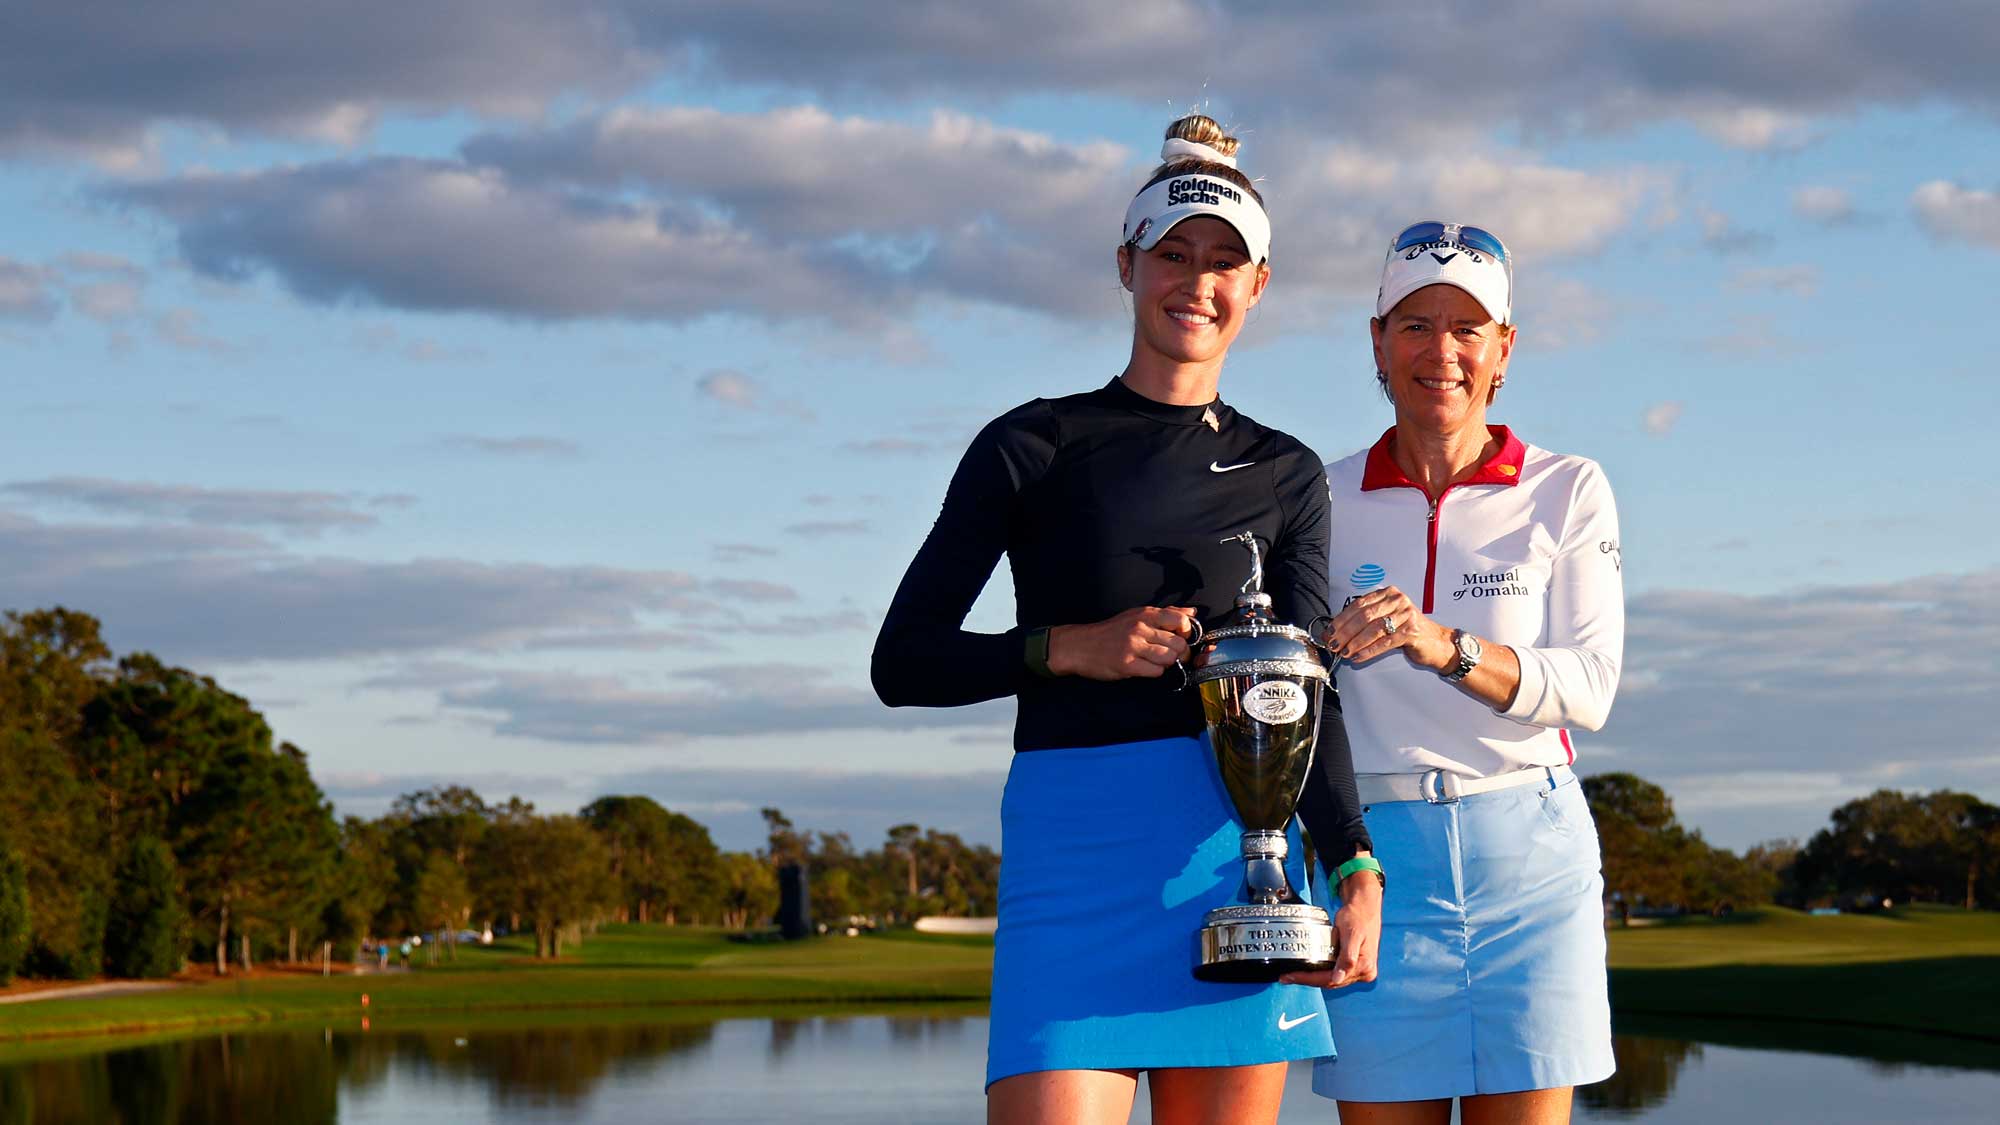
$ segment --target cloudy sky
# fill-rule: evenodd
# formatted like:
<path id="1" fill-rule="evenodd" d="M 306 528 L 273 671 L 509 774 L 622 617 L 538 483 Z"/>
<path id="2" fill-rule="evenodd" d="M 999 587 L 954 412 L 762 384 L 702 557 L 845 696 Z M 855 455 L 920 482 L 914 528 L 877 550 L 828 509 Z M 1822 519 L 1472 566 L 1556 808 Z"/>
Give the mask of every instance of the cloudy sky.
<path id="1" fill-rule="evenodd" d="M 1518 252 L 1522 343 L 1496 417 L 1538 444 L 1599 459 L 1620 498 L 1632 624 L 1623 690 L 1605 731 L 1578 739 L 1585 769 L 1630 769 L 1668 786 L 1685 818 L 1728 846 L 1813 831 L 1834 804 L 1880 786 L 1963 788 L 2000 800 L 2000 506 L 1988 487 L 2000 220 L 2000 14 L 1983 2 L 1218 4 L 1031 0 L 1014 4 L 432 0 L 315 5 L 84 2 L 13 5 L 0 17 L 0 358 L 12 423 L 0 450 L 0 605 L 82 607 L 105 620 L 111 641 L 210 672 L 264 709 L 343 811 L 375 814 L 398 792 L 447 780 L 565 810 L 606 792 L 646 792 L 748 847 L 761 804 L 868 844 L 909 818 L 995 843 L 1009 708 L 889 712 L 866 688 L 873 629 L 966 441 L 985 419 L 1023 400 L 1098 386 L 1122 367 L 1130 325 L 1112 267 L 1119 220 L 1173 116 L 1200 107 L 1236 127 L 1274 216 L 1274 283 L 1222 381 L 1227 399 L 1335 459 L 1368 444 L 1390 420 L 1374 388 L 1364 328 L 1383 245 L 1407 220 L 1445 215 L 1498 230 Z M 1004 572 L 972 620 L 995 630 L 1012 620 Z"/>

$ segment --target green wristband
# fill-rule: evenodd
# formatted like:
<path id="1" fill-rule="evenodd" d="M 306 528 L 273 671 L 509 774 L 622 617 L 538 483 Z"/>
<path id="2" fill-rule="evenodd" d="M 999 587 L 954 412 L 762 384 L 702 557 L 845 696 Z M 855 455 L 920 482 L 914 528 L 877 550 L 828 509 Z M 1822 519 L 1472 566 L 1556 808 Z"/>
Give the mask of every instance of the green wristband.
<path id="1" fill-rule="evenodd" d="M 1386 889 L 1386 876 L 1380 862 L 1371 856 L 1357 856 L 1340 865 L 1335 874 L 1336 887 L 1349 876 L 1361 871 L 1372 871 L 1377 877 L 1382 887 Z"/>
<path id="2" fill-rule="evenodd" d="M 1040 678 L 1053 678 L 1055 674 L 1051 670 L 1048 663 L 1050 627 L 1037 627 L 1027 631 L 1025 635 L 1024 661 L 1031 673 Z"/>

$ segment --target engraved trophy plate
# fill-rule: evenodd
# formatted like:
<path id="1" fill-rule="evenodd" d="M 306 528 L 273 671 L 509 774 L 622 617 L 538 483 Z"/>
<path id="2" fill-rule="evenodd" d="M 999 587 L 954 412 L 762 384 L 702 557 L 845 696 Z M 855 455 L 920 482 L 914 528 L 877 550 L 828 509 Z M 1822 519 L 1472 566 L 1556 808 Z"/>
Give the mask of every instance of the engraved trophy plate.
<path id="1" fill-rule="evenodd" d="M 1333 930 L 1324 911 L 1310 907 L 1319 917 L 1290 923 L 1264 918 L 1235 922 L 1210 920 L 1200 931 L 1202 969 L 1196 973 L 1201 979 L 1215 981 L 1264 982 L 1277 978 L 1271 967 L 1278 962 L 1294 962 L 1278 972 L 1331 966 L 1334 957 Z"/>
<path id="2" fill-rule="evenodd" d="M 1222 782 L 1243 825 L 1244 877 L 1235 902 L 1209 911 L 1199 932 L 1194 976 L 1206 981 L 1269 982 L 1288 972 L 1329 968 L 1334 962 L 1334 933 L 1326 910 L 1304 903 L 1291 886 L 1283 865 L 1288 851 L 1287 832 L 1310 768 L 1318 716 L 1329 673 L 1306 631 L 1272 620 L 1269 596 L 1262 591 L 1261 553 L 1253 534 L 1246 531 L 1227 540 L 1242 543 L 1251 553 L 1251 573 L 1236 601 L 1237 615 L 1229 625 L 1203 635 L 1191 656 L 1191 679 L 1200 692 L 1208 732 Z"/>

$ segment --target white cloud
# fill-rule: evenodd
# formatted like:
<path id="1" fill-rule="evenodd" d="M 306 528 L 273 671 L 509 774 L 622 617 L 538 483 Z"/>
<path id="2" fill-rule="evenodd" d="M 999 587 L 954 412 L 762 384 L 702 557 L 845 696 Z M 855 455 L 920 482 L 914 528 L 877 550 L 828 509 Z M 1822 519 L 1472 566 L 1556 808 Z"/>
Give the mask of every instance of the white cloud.
<path id="1" fill-rule="evenodd" d="M 60 277 L 68 287 L 68 303 L 78 313 L 102 324 L 113 325 L 139 316 L 149 278 L 145 270 L 121 256 L 87 251 L 75 251 L 58 256 L 44 272 L 51 277 Z"/>
<path id="2" fill-rule="evenodd" d="M 871 528 L 866 520 L 822 520 L 820 521 L 806 521 L 790 524 L 783 529 L 785 533 L 808 538 L 819 538 L 866 533 Z"/>
<path id="3" fill-rule="evenodd" d="M 1667 589 L 1630 598 L 1623 681 L 1611 717 L 1600 736 L 1577 733 L 1579 771 L 1628 770 L 1666 787 L 1687 820 L 1728 846 L 1739 847 L 1774 836 L 1805 835 L 1825 823 L 1828 809 L 1878 788 L 1970 790 L 2000 800 L 2000 697 L 1989 689 L 2000 677 L 2000 569 L 1866 585 L 1816 588 L 1771 596 Z"/>
<path id="4" fill-rule="evenodd" d="M 143 290 L 141 285 L 127 281 L 104 281 L 77 285 L 71 290 L 70 298 L 73 309 L 87 317 L 105 323 L 127 320 L 139 313 L 142 300 Z"/>
<path id="5" fill-rule="evenodd" d="M 0 256 L 0 321 L 14 320 L 19 321 L 45 322 L 54 318 L 58 306 L 47 270 Z"/>
<path id="6" fill-rule="evenodd" d="M 1642 426 L 1646 433 L 1657 435 L 1664 435 L 1670 432 L 1681 417 L 1684 405 L 1678 401 L 1666 401 L 1648 407 L 1644 412 L 1642 418 Z"/>
<path id="7" fill-rule="evenodd" d="M 899 730 L 991 725 L 1003 721 L 1012 707 L 1002 701 L 965 708 L 888 708 L 867 689 L 830 684 L 828 669 L 815 665 L 754 664 L 688 669 L 676 674 L 689 686 L 667 690 L 640 689 L 616 677 L 521 671 L 469 672 L 461 682 L 443 689 L 440 700 L 449 708 L 489 715 L 495 734 L 560 742 L 638 745 L 672 742 L 691 736 L 821 733 L 844 730 Z"/>
<path id="8" fill-rule="evenodd" d="M 879 619 L 857 610 L 848 609 L 818 614 L 784 614 L 771 621 L 746 624 L 743 629 L 748 633 L 793 637 L 840 632 L 855 632 L 875 629 L 879 624 Z"/>
<path id="9" fill-rule="evenodd" d="M 1181 71 L 1130 65 L 1133 59 L 1170 57 L 1186 43 L 1201 43 L 1205 75 L 1255 74 L 1257 91 L 1233 99 L 1230 108 L 1265 128 L 1289 114 L 1309 116 L 1337 106 L 1343 122 L 1386 138 L 1454 122 L 1473 132 L 1510 124 L 1540 131 L 1614 128 L 1695 117 L 1728 143 L 1765 147 L 1797 138 L 1792 123 L 1805 116 L 1845 112 L 1868 101 L 1910 105 L 1938 99 L 1991 108 L 1999 90 L 1980 34 L 1938 34 L 1936 29 L 1988 27 L 1991 10 L 1977 0 L 1928 5 L 1921 20 L 1890 0 L 1783 0 L 1762 4 L 1695 2 L 1608 5 L 1566 0 L 1478 4 L 1456 0 L 1409 6 L 1298 5 L 1218 6 L 1177 2 L 1137 20 L 1120 4 L 1050 0 L 966 10 L 949 19 L 928 18 L 919 6 L 899 4 L 872 21 L 793 0 L 743 0 L 696 11 L 650 12 L 640 34 L 700 42 L 708 71 L 723 78 L 821 91 L 871 91 L 912 98 L 946 87 L 1004 97 L 1030 92 L 1091 91 L 1150 105 L 1187 94 Z M 1461 43 L 1505 44 L 1506 65 L 1459 70 L 1445 53 L 1424 54 L 1412 27 L 1447 26 Z M 1436 80 L 1439 74 L 1470 76 L 1466 82 Z"/>
<path id="10" fill-rule="evenodd" d="M 576 458 L 582 451 L 576 442 L 561 438 L 533 435 L 519 435 L 504 437 L 460 434 L 448 436 L 442 440 L 447 447 L 502 457 L 531 457 L 555 459 Z"/>
<path id="11" fill-rule="evenodd" d="M 1773 794 L 1784 794 L 1784 803 L 1806 803 L 1818 810 L 1827 810 L 1857 794 L 1857 782 L 1852 774 L 1836 770 L 1791 769 L 1750 769 L 1695 775 L 1678 781 L 1672 794 L 1677 808 L 1684 813 L 1731 809 L 1766 809 L 1773 803 Z"/>
<path id="12" fill-rule="evenodd" d="M 792 602 L 798 599 L 798 593 L 791 587 L 762 580 L 729 578 L 708 580 L 706 590 L 730 599 L 737 599 L 758 602 Z"/>
<path id="13" fill-rule="evenodd" d="M 1805 119 L 1799 114 L 1750 105 L 1719 110 L 1695 112 L 1691 117 L 1701 131 L 1729 147 L 1757 151 L 1794 149 L 1804 145 L 1808 135 Z"/>
<path id="14" fill-rule="evenodd" d="M 592 632 L 566 633 L 552 633 L 531 638 L 522 645 L 526 651 L 573 650 L 656 652 L 667 648 L 703 643 L 705 636 L 691 631 L 614 629 Z"/>
<path id="15" fill-rule="evenodd" d="M 936 447 L 935 443 L 895 437 L 881 437 L 872 439 L 858 440 L 843 443 L 841 448 L 847 451 L 868 454 L 901 456 L 929 453 Z"/>
<path id="16" fill-rule="evenodd" d="M 702 397 L 732 409 L 748 413 L 772 415 L 810 421 L 814 416 L 813 411 L 799 403 L 771 396 L 759 381 L 736 369 L 715 369 L 705 373 L 696 380 L 695 389 Z"/>
<path id="17" fill-rule="evenodd" d="M 441 311 L 470 309 L 537 319 L 608 317 L 686 322 L 720 312 L 791 317 L 827 312 L 843 293 L 874 291 L 870 309 L 848 311 L 857 325 L 881 318 L 882 307 L 908 303 L 910 289 L 856 258 L 769 245 L 724 222 L 653 204 L 580 199 L 562 191 L 517 186 L 498 172 L 445 162 L 384 158 L 225 175 L 197 174 L 106 188 L 107 197 L 158 211 L 177 222 L 182 255 L 202 275 L 234 281 L 268 269 L 303 299 L 328 303 L 360 300 L 397 308 Z"/>
<path id="18" fill-rule="evenodd" d="M 1590 344 L 1601 336 L 1608 325 L 1618 314 L 1618 305 L 1600 290 L 1570 278 L 1552 277 L 1535 269 L 1516 273 L 1516 321 L 1522 326 L 1521 347 L 1534 351 L 1553 351 Z"/>
<path id="19" fill-rule="evenodd" d="M 486 352 L 482 347 L 463 345 L 448 345 L 433 339 L 408 336 L 395 326 L 387 323 L 373 323 L 357 329 L 352 337 L 356 345 L 370 352 L 393 355 L 415 363 L 465 362 L 485 358 Z"/>
<path id="20" fill-rule="evenodd" d="M 696 387 L 701 394 L 716 402 L 742 409 L 755 409 L 758 395 L 754 381 L 741 372 L 727 369 L 718 369 L 707 373 L 697 380 Z"/>
<path id="21" fill-rule="evenodd" d="M 1111 143 L 1064 144 L 1038 133 L 1003 127 L 956 112 L 936 110 L 924 124 L 830 114 L 812 105 L 756 113 L 734 113 L 695 107 L 622 108 L 550 132 L 481 136 L 465 144 L 470 163 L 502 169 L 523 183 L 549 181 L 607 189 L 642 185 L 663 198 L 690 195 L 724 205 L 746 226 L 799 238 L 834 238 L 857 232 L 896 236 L 924 230 L 946 239 L 983 215 L 1021 233 L 1071 226 L 1072 216 L 1104 214 L 1134 187 L 1129 150 Z M 689 153 L 726 153 L 729 159 L 689 159 Z"/>
<path id="22" fill-rule="evenodd" d="M 1924 183 L 1913 192 L 1910 202 L 1916 221 L 1940 242 L 1976 242 L 2000 250 L 2000 192 L 1962 187 L 1949 181 L 1937 180 Z"/>
<path id="23" fill-rule="evenodd" d="M 1750 267 L 1737 270 L 1725 280 L 1725 287 L 1734 290 L 1764 290 L 1784 293 L 1801 297 L 1812 297 L 1816 292 L 1820 274 L 1818 268 L 1810 265 Z"/>
<path id="24" fill-rule="evenodd" d="M 215 527 L 268 528 L 295 535 L 316 535 L 326 530 L 367 528 L 379 523 L 375 516 L 356 510 L 367 498 L 327 492 L 216 488 L 71 476 L 10 483 L 0 487 L 1 492 L 50 504 L 80 507 L 102 513 L 152 520 L 170 520 Z"/>
<path id="25" fill-rule="evenodd" d="M 61 604 L 98 615 L 115 647 L 149 649 L 175 661 L 309 660 L 361 655 L 514 650 L 546 638 L 647 632 L 665 615 L 667 627 L 695 625 L 725 613 L 758 625 L 769 619 L 743 609 L 794 603 L 797 592 L 781 584 L 745 579 L 706 579 L 683 571 L 482 562 L 448 558 L 383 561 L 289 554 L 261 536 L 215 524 L 112 526 L 58 524 L 0 510 L 0 572 L 8 575 L 8 608 Z M 135 497 L 115 489 L 106 503 L 187 511 L 210 496 Z M 250 509 L 233 514 L 240 523 L 270 517 L 268 498 L 224 496 Z"/>
<path id="26" fill-rule="evenodd" d="M 1769 318 L 1756 315 L 1739 313 L 1730 317 L 1728 330 L 1700 339 L 1699 346 L 1709 354 L 1726 359 L 1737 360 L 1769 355 L 1783 351 L 1810 348 L 1811 344 L 1795 341 L 1779 332 Z"/>
<path id="27" fill-rule="evenodd" d="M 315 774 L 322 788 L 343 815 L 381 815 L 398 795 L 447 784 L 469 785 L 491 803 L 519 794 L 545 812 L 574 810 L 605 794 L 642 794 L 705 825 L 722 849 L 745 850 L 763 845 L 766 831 L 758 809 L 777 806 L 807 831 L 847 832 L 859 847 L 876 847 L 890 827 L 915 820 L 923 826 L 956 833 L 972 844 L 1000 845 L 999 807 L 1006 772 L 987 768 L 956 772 L 775 768 L 715 768 L 671 766 L 633 771 L 534 773 L 492 771 L 388 774 L 377 771 L 335 771 Z"/>
<path id="28" fill-rule="evenodd" d="M 1629 223 L 1642 200 L 1665 185 L 1666 175 L 1655 170 L 1634 168 L 1590 171 L 1548 165 L 1521 158 L 1485 157 L 1429 162 L 1422 175 L 1430 180 L 1427 194 L 1435 205 L 1453 213 L 1490 215 L 1514 251 L 1542 260 L 1598 250 Z"/>
<path id="29" fill-rule="evenodd" d="M 267 270 L 308 301 L 365 301 L 415 311 L 467 309 L 541 319 L 608 317 L 679 322 L 719 313 L 831 325 L 846 333 L 885 340 L 919 302 L 996 305 L 1091 322 L 1120 310 L 1111 261 L 1121 209 L 1151 163 L 1151 154 L 1100 141 L 1072 143 L 942 110 L 923 123 L 835 115 L 805 106 L 752 114 L 690 108 L 619 109 L 552 130 L 483 135 L 465 144 L 463 161 L 376 158 L 231 175 L 193 174 L 104 188 L 107 197 L 156 211 L 176 225 L 181 253 L 202 276 L 236 280 Z M 1468 138 L 1449 152 L 1397 143 L 1375 147 L 1277 128 L 1260 132 L 1244 156 L 1278 219 L 1271 318 L 1283 322 L 1287 303 L 1323 312 L 1324 298 L 1372 291 L 1382 246 L 1397 227 L 1420 214 L 1466 215 L 1502 233 L 1519 256 L 1536 263 L 1597 252 L 1674 185 L 1673 173 L 1644 167 L 1568 168 Z M 728 160 L 685 160 L 687 152 L 730 152 Z"/>
<path id="30" fill-rule="evenodd" d="M 131 282 L 142 282 L 148 277 L 145 270 L 122 256 L 92 251 L 77 251 L 60 255 L 54 264 L 66 274 L 90 277 L 102 277 Z"/>
<path id="31" fill-rule="evenodd" d="M 1258 311 L 1260 335 L 1299 327 L 1322 331 L 1332 302 L 1350 310 L 1357 324 L 1371 314 L 1383 253 L 1394 234 L 1412 220 L 1443 215 L 1485 227 L 1502 237 L 1530 280 L 1552 263 L 1597 253 L 1631 228 L 1650 204 L 1671 191 L 1675 180 L 1664 170 L 1633 166 L 1585 170 L 1557 166 L 1518 151 L 1481 149 L 1479 140 L 1468 138 L 1450 155 L 1401 144 L 1370 150 L 1352 143 L 1330 143 L 1311 136 L 1260 134 L 1258 153 L 1271 164 L 1245 162 L 1252 174 L 1269 174 L 1260 186 L 1274 214 L 1273 283 Z M 1545 293 L 1524 286 L 1523 309 L 1540 309 L 1533 320 L 1531 346 L 1557 347 L 1586 340 L 1597 327 L 1593 316 L 1611 312 L 1601 299 L 1575 309 L 1562 309 L 1553 297 L 1558 291 L 1580 296 L 1580 284 L 1553 282 Z"/>
<path id="32" fill-rule="evenodd" d="M 32 5 L 10 13 L 7 35 L 0 36 L 0 147 L 79 156 L 113 167 L 135 170 L 157 155 L 149 129 L 163 122 L 209 122 L 227 129 L 351 145 L 389 109 L 531 115 L 565 92 L 608 94 L 627 88 L 662 66 L 661 55 L 634 44 L 621 2 L 532 0 L 357 0 L 334 7 L 242 4 L 229 0 L 189 0 L 169 6 L 123 5 L 113 14 L 91 4 Z"/>
<path id="33" fill-rule="evenodd" d="M 1808 185 L 1795 189 L 1791 197 L 1791 205 L 1795 214 L 1813 221 L 1829 225 L 1851 221 L 1855 216 L 1851 194 L 1844 189 L 1822 185 Z"/>
<path id="34" fill-rule="evenodd" d="M 1930 764 L 1971 755 L 2000 759 L 2000 697 L 1988 689 L 2000 676 L 2000 569 L 1871 585 L 1818 588 L 1782 595 L 1749 596 L 1720 592 L 1664 591 L 1631 598 L 1625 682 L 1605 734 L 1641 774 L 1754 769 L 1866 771 L 1894 761 L 1912 764 L 1922 776 Z M 1853 654 L 1852 659 L 1826 659 L 1831 651 Z"/>
<path id="35" fill-rule="evenodd" d="M 208 333 L 205 326 L 205 316 L 200 310 L 186 307 L 177 307 L 163 311 L 154 318 L 153 328 L 156 338 L 177 348 L 217 356 L 231 355 L 240 350 L 237 345 Z"/>
<path id="36" fill-rule="evenodd" d="M 1878 104 L 1913 106 L 1940 102 L 1991 111 L 2000 100 L 1986 35 L 1992 13 L 1983 0 L 1936 0 L 1917 19 L 1893 0 L 1777 0 L 1761 4 L 1697 2 L 1603 5 L 1576 0 L 1434 1 L 1419 6 L 1215 5 L 1179 0 L 1150 6 L 1142 16 L 1111 0 L 1031 0 L 943 12 L 914 0 L 876 0 L 859 8 L 783 0 L 438 0 L 357 0 L 333 10 L 189 0 L 170 6 L 121 9 L 114 34 L 95 7 L 51 3 L 23 8 L 0 41 L 0 146 L 72 154 L 133 168 L 158 155 L 148 130 L 170 121 L 352 145 L 384 114 L 457 112 L 530 120 L 562 106 L 600 104 L 664 77 L 696 87 L 791 91 L 802 100 L 919 104 L 945 90 L 992 100 L 1038 95 L 1099 95 L 1152 106 L 1190 95 L 1187 68 L 1135 65 L 1134 60 L 1174 58 L 1200 43 L 1203 76 L 1256 75 L 1233 91 L 1229 110 L 1264 129 L 1338 110 L 1346 127 L 1381 140 L 1452 123 L 1469 136 L 1512 127 L 1541 133 L 1622 128 L 1691 119 L 1724 144 L 1762 148 L 1798 142 L 1805 120 Z M 1467 69 L 1414 45 L 1412 19 L 1451 28 L 1458 42 L 1505 45 L 1506 65 Z"/>
<path id="37" fill-rule="evenodd" d="M 1703 245 L 1715 253 L 1725 255 L 1759 252 L 1769 248 L 1774 241 L 1768 233 L 1742 228 L 1727 214 L 1710 209 L 1701 209 L 1697 214 Z"/>

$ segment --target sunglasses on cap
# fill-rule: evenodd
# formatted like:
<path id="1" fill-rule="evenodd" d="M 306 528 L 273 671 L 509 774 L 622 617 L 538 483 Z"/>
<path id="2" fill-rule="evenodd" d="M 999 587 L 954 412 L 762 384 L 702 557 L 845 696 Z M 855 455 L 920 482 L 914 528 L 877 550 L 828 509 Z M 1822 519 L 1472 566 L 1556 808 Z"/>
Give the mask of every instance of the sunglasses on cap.
<path id="1" fill-rule="evenodd" d="M 1482 228 L 1438 221 L 1426 221 L 1410 225 L 1397 235 L 1388 253 L 1392 255 L 1417 247 L 1440 244 L 1461 246 L 1493 258 L 1511 270 L 1511 257 L 1504 244 L 1497 236 Z"/>

